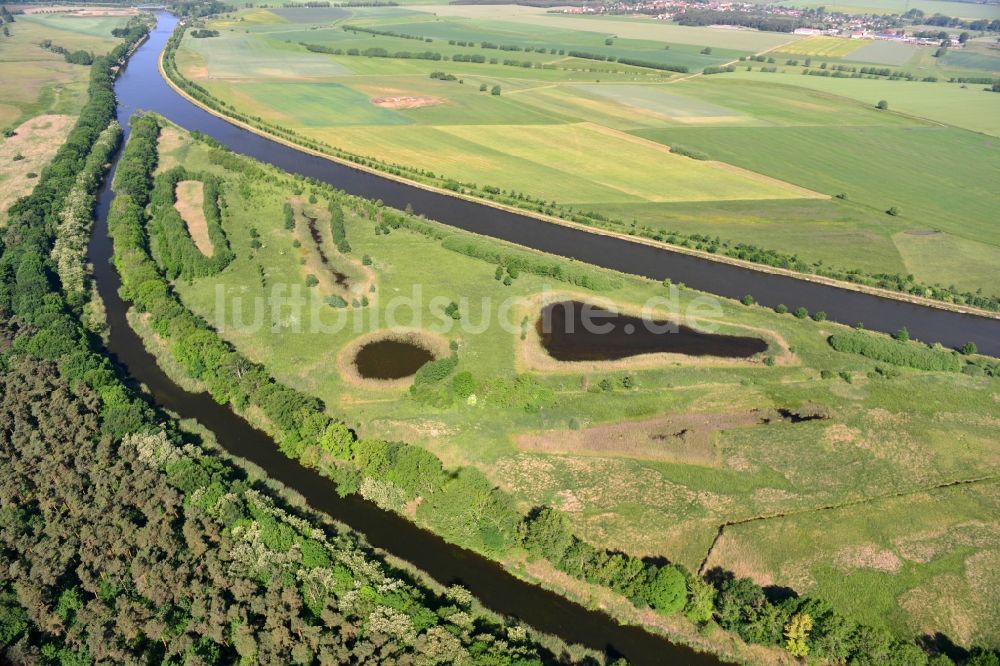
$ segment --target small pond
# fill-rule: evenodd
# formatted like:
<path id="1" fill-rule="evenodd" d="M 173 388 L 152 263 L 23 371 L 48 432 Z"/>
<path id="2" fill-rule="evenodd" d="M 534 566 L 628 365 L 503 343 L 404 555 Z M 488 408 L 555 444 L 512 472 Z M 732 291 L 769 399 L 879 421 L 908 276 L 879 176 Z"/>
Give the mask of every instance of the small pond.
<path id="1" fill-rule="evenodd" d="M 704 333 L 691 328 L 666 321 L 656 321 L 613 312 L 594 305 L 576 301 L 561 301 L 544 306 L 536 325 L 543 346 L 550 356 L 559 361 L 593 361 L 616 360 L 643 354 L 660 353 L 676 353 L 694 356 L 711 356 L 733 358 L 747 358 L 767 349 L 766 342 L 758 338 Z"/>
<path id="2" fill-rule="evenodd" d="M 391 380 L 404 378 L 412 375 L 424 364 L 435 359 L 432 352 L 414 343 L 392 339 L 381 339 L 363 345 L 355 356 L 354 362 L 359 375 L 364 379 Z"/>

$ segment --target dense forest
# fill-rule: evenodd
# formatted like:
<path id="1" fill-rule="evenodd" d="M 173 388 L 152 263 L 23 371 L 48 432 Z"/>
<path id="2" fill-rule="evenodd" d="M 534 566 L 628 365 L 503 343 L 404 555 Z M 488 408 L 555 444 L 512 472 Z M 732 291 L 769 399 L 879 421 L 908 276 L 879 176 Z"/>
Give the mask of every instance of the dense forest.
<path id="1" fill-rule="evenodd" d="M 57 232 L 81 233 L 80 207 L 91 201 L 100 179 L 92 172 L 116 137 L 113 71 L 138 33 L 106 57 L 95 57 L 87 102 L 65 144 L 42 174 L 33 193 L 14 204 L 0 243 L 0 455 L 5 463 L 0 490 L 0 662 L 23 664 L 157 663 L 176 664 L 271 663 L 540 664 L 564 661 L 538 645 L 525 628 L 486 617 L 461 587 L 438 594 L 388 564 L 352 534 L 294 506 L 281 492 L 203 444 L 131 390 L 103 353 L 99 341 L 81 325 L 76 242 L 53 254 Z"/>

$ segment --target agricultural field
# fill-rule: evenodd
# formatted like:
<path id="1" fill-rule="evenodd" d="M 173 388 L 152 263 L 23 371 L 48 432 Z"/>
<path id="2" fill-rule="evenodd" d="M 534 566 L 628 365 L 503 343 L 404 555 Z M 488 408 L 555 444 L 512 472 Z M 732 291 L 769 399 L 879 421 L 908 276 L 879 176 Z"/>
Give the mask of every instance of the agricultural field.
<path id="1" fill-rule="evenodd" d="M 748 306 L 515 248 L 412 216 L 396 227 L 365 205 L 344 206 L 343 239 L 336 239 L 326 193 L 265 166 L 252 176 L 246 162 L 225 156 L 174 127 L 161 132 L 159 172 L 178 166 L 222 179 L 222 229 L 235 258 L 217 275 L 179 279 L 173 284 L 185 305 L 205 319 L 246 356 L 265 365 L 278 380 L 322 399 L 327 409 L 365 436 L 405 441 L 425 447 L 451 467 L 474 466 L 515 497 L 522 511 L 541 504 L 559 508 L 588 541 L 641 556 L 663 556 L 697 571 L 703 563 L 754 577 L 761 584 L 823 591 L 846 612 L 903 633 L 941 632 L 954 639 L 998 646 L 994 572 L 998 551 L 995 483 L 970 484 L 971 493 L 950 492 L 946 485 L 994 476 L 1000 455 L 995 415 L 1000 380 L 964 373 L 919 371 L 876 363 L 858 355 L 833 351 L 826 338 L 846 327 Z M 699 327 L 764 340 L 767 351 L 747 359 L 650 354 L 625 361 L 555 361 L 543 351 L 533 325 L 544 302 L 571 297 L 634 313 L 657 297 L 654 312 L 667 316 L 671 297 L 682 314 L 700 302 Z M 457 350 L 455 373 L 435 383 L 359 381 L 350 351 L 390 328 Z M 503 269 L 462 249 L 477 244 L 531 265 L 554 264 L 569 281 Z M 946 519 L 961 527 L 960 545 L 941 546 Z M 131 319 L 155 351 L 158 343 L 139 316 Z M 167 372 L 181 372 L 172 356 L 158 350 Z M 963 612 L 928 615 L 928 608 L 954 608 Z M 756 520 L 727 528 L 715 544 L 720 524 Z M 455 302 L 458 319 L 441 310 Z"/>
<path id="2" fill-rule="evenodd" d="M 900 60 L 918 77 L 983 74 L 968 62 L 940 63 L 923 49 L 879 42 L 679 26 L 635 19 L 575 18 L 524 6 L 413 5 L 392 8 L 243 10 L 211 21 L 219 38 L 184 39 L 175 59 L 180 74 L 232 108 L 343 151 L 431 173 L 437 178 L 495 188 L 657 230 L 710 234 L 734 242 L 747 242 L 844 269 L 912 274 L 926 283 L 996 292 L 990 269 L 1000 252 L 990 213 L 996 206 L 993 151 L 972 131 L 1000 135 L 1000 96 L 983 93 L 980 86 L 806 76 L 785 61 L 810 57 L 813 64 L 889 66 Z M 772 50 L 778 73 L 747 72 L 738 58 Z M 449 60 L 364 56 L 369 48 L 384 54 L 434 52 Z M 885 178 L 873 173 L 883 155 L 908 168 Z M 740 66 L 733 72 L 704 77 L 693 73 L 732 62 Z M 935 233 L 936 247 L 910 237 L 913 231 Z M 688 74 L 626 63 L 687 67 Z M 985 47 L 969 45 L 968 56 L 991 58 Z M 805 142 L 837 162 L 816 161 Z M 890 101 L 890 113 L 873 108 L 881 98 Z M 893 205 L 904 214 L 894 219 L 884 213 Z M 483 43 L 508 46 L 519 50 L 483 48 Z M 939 131 L 941 121 L 963 130 Z M 962 195 L 971 184 L 978 196 Z M 592 59 L 611 56 L 625 63 Z"/>
<path id="3" fill-rule="evenodd" d="M 495 20 L 518 25 L 511 32 L 519 33 L 526 28 L 539 32 L 557 30 L 569 30 L 596 33 L 603 36 L 616 36 L 623 39 L 650 40 L 667 43 L 758 52 L 774 48 L 798 39 L 795 35 L 724 28 L 680 26 L 661 21 L 613 17 L 590 17 L 574 14 L 551 14 L 548 9 L 517 5 L 470 5 L 449 4 L 414 6 L 410 9 L 438 16 L 472 19 L 478 24 L 485 20 Z"/>
<path id="4" fill-rule="evenodd" d="M 879 215 L 870 225 L 858 226 L 857 232 L 864 235 L 864 242 L 886 268 L 915 274 L 929 283 L 953 281 L 958 285 L 972 290 L 989 283 L 1000 258 L 1000 232 L 993 219 L 1000 202 L 994 183 L 1000 171 L 1000 139 L 984 137 L 968 131 L 941 127 L 863 127 L 843 128 L 789 127 L 783 128 L 686 128 L 639 131 L 640 135 L 670 144 L 680 144 L 703 151 L 714 158 L 825 192 L 843 192 L 849 201 L 880 212 L 895 206 L 902 214 L 895 216 Z M 911 167 L 929 154 L 934 155 L 937 187 L 929 188 L 923 179 L 913 177 Z"/>
<path id="5" fill-rule="evenodd" d="M 866 42 L 839 37 L 823 36 L 812 36 L 783 46 L 775 50 L 773 54 L 791 54 L 809 57 L 826 58 L 841 58 L 849 55 L 865 46 Z"/>
<path id="6" fill-rule="evenodd" d="M 969 42 L 963 50 L 951 50 L 943 56 L 942 61 L 947 66 L 980 71 L 990 73 L 1000 73 L 1000 52 L 995 43 L 985 40 L 974 39 Z"/>
<path id="7" fill-rule="evenodd" d="M 39 43 L 46 39 L 71 51 L 79 49 L 100 53 L 110 50 L 117 43 L 110 30 L 125 24 L 127 16 L 77 16 L 69 14 L 28 14 L 15 16 L 15 23 L 5 25 L 11 36 L 0 38 L 0 79 L 3 83 L 3 93 L 0 97 L 0 130 L 14 130 L 11 137 L 0 137 L 0 226 L 5 219 L 7 207 L 16 199 L 30 192 L 40 172 L 58 148 L 75 121 L 75 116 L 85 101 L 89 67 L 67 63 L 61 55 L 42 48 Z"/>

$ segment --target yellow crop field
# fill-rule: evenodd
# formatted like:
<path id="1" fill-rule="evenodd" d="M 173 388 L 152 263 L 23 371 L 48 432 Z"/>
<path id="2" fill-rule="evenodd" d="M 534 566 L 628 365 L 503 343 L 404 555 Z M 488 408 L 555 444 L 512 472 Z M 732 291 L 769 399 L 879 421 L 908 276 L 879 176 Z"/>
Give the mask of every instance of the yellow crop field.
<path id="1" fill-rule="evenodd" d="M 869 42 L 865 40 L 857 40 L 843 37 L 821 36 L 813 36 L 800 41 L 785 45 L 775 50 L 775 53 L 791 54 L 815 57 L 837 58 L 849 55 Z"/>

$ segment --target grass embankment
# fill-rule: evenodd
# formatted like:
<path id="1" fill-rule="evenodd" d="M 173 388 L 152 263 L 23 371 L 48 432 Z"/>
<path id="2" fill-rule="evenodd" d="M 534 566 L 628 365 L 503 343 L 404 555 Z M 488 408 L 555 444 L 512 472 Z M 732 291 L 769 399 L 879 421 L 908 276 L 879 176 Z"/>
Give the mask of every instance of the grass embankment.
<path id="1" fill-rule="evenodd" d="M 315 194 L 322 207 L 326 194 L 301 179 L 289 179 L 264 166 L 260 178 L 238 175 L 242 162 L 229 162 L 201 143 L 165 136 L 166 160 L 196 171 L 210 171 L 226 182 L 228 216 L 222 222 L 237 258 L 218 276 L 174 284 L 186 306 L 209 321 L 242 353 L 266 366 L 280 381 L 318 397 L 364 436 L 408 441 L 428 448 L 450 467 L 473 465 L 514 497 L 519 508 L 550 504 L 563 510 L 576 530 L 590 541 L 638 555 L 663 555 L 696 569 L 721 525 L 763 515 L 801 512 L 894 492 L 917 492 L 935 485 L 990 474 L 997 458 L 995 425 L 980 415 L 992 413 L 997 380 L 948 372 L 877 371 L 878 362 L 832 350 L 826 337 L 848 329 L 726 302 L 715 316 L 731 326 L 764 329 L 786 341 L 800 363 L 722 367 L 695 364 L 627 370 L 518 374 L 517 352 L 524 320 L 514 316 L 510 332 L 498 326 L 499 301 L 510 295 L 528 299 L 562 282 L 521 269 L 507 286 L 508 269 L 497 272 L 497 256 L 485 261 L 452 251 L 457 238 L 475 238 L 433 222 L 410 219 L 411 228 L 390 226 L 373 207 L 345 208 L 345 229 L 353 257 L 370 257 L 378 300 L 365 307 L 333 308 L 319 300 L 318 321 L 328 327 L 345 316 L 351 325 L 331 331 L 310 330 L 309 312 L 285 308 L 257 310 L 251 304 L 280 284 L 309 294 L 294 247 L 295 233 L 284 226 L 282 210 L 289 197 Z M 448 334 L 459 345 L 457 374 L 470 373 L 472 394 L 446 381 L 419 392 L 348 385 L 334 359 L 358 335 L 385 327 L 392 296 L 413 294 L 415 284 L 424 292 L 423 305 L 402 314 L 402 324 L 431 328 L 447 302 L 462 303 L 462 320 L 483 330 Z M 904 590 L 945 603 L 934 577 L 944 570 L 980 590 L 961 566 L 972 551 L 912 561 L 907 577 L 881 587 L 880 604 L 902 608 L 896 592 Z M 547 451 L 553 443 L 573 441 L 580 429 L 635 422 L 624 434 L 647 447 L 662 445 L 662 456 L 634 455 L 632 451 Z M 587 268 L 608 280 L 595 295 L 635 305 L 670 292 L 650 282 Z M 796 422 L 791 418 L 764 424 L 732 425 L 732 416 L 753 410 L 794 409 L 821 404 L 830 417 Z M 989 619 L 976 614 L 971 634 L 945 617 L 939 626 L 949 635 L 961 631 L 990 640 Z M 924 626 L 911 611 L 886 614 L 885 625 L 907 633 Z M 863 502 L 853 510 L 878 524 L 881 515 Z M 226 322 L 217 318 L 217 293 L 229 304 Z M 677 298 L 684 308 L 699 295 L 682 288 Z M 547 258 L 569 273 L 581 269 L 569 261 Z M 847 612 L 862 611 L 845 593 L 840 601 Z M 234 312 L 247 324 L 261 316 L 261 326 L 234 326 Z M 833 564 L 820 556 L 811 566 L 817 572 Z M 864 572 L 865 560 L 850 561 L 849 570 Z M 774 583 L 795 586 L 796 578 L 777 576 Z M 983 531 L 995 522 L 987 512 L 980 517 Z M 242 220 L 255 219 L 256 237 Z M 440 305 L 431 310 L 429 297 L 440 296 Z"/>
<path id="2" fill-rule="evenodd" d="M 846 280 L 852 268 L 869 275 L 853 278 L 866 284 L 975 306 L 975 290 L 993 288 L 980 269 L 967 273 L 960 267 L 988 265 L 996 247 L 988 228 L 982 233 L 955 226 L 993 196 L 957 198 L 954 206 L 927 205 L 927 193 L 947 189 L 950 172 L 922 156 L 939 150 L 934 133 L 909 131 L 933 126 L 922 119 L 874 110 L 874 101 L 810 90 L 814 78 L 743 73 L 657 84 L 655 71 L 592 60 L 559 56 L 559 39 L 595 40 L 596 33 L 572 30 L 548 37 L 520 23 L 508 23 L 505 42 L 517 43 L 522 51 L 485 50 L 479 45 L 504 24 L 477 26 L 461 21 L 436 21 L 369 10 L 347 20 L 340 12 L 321 25 L 256 9 L 251 20 L 219 20 L 220 38 L 185 39 L 175 58 L 179 72 L 236 112 L 262 118 L 270 130 L 323 152 L 368 155 L 365 164 L 419 181 L 613 229 L 662 238 L 668 230 L 683 235 L 679 242 L 705 249 L 714 244 L 691 236 L 718 237 L 729 246 L 714 251 Z M 899 128 L 900 138 L 889 153 L 905 153 L 906 167 L 895 180 L 864 175 L 883 155 L 869 142 L 838 144 L 833 154 L 843 156 L 833 178 L 809 178 L 816 164 L 793 170 L 762 161 L 760 146 L 741 144 L 733 150 L 723 141 L 728 128 L 763 127 L 794 142 L 805 126 L 836 132 L 847 126 L 873 137 L 885 128 Z M 499 64 L 349 56 L 350 48 L 396 51 L 497 56 Z M 935 104 L 960 108 L 958 86 L 880 81 L 823 79 L 835 82 L 905 86 L 935 86 Z M 974 183 L 984 179 L 986 153 L 971 134 L 958 132 L 955 139 L 970 146 L 960 163 L 973 165 Z M 939 217 L 945 221 L 938 238 L 913 240 L 909 231 Z M 647 42 L 614 39 L 590 46 L 612 51 L 651 47 Z M 278 54 L 295 62 L 294 78 L 267 65 Z M 683 140 L 688 131 L 710 137 L 707 147 L 724 146 L 713 152 Z M 734 245 L 748 242 L 786 255 L 768 258 L 764 252 L 739 252 Z M 679 148 L 672 154 L 647 141 L 637 142 L 629 133 L 663 141 Z M 539 66 L 529 68 L 502 66 L 504 58 L 523 58 Z M 394 35 L 344 32 L 347 23 Z M 319 46 L 342 55 L 309 52 L 296 41 Z M 710 160 L 718 159 L 771 177 L 728 168 Z M 441 69 L 463 82 L 428 78 Z M 707 162 L 680 156 L 693 151 L 711 158 Z M 824 197 L 845 193 L 848 200 L 812 198 L 817 192 Z M 972 112 L 964 110 L 958 115 L 976 127 Z M 878 193 L 866 197 L 872 182 L 883 183 Z M 884 214 L 893 205 L 903 213 L 896 219 Z M 912 199 L 913 183 L 928 184 Z M 487 93 L 495 84 L 503 89 L 499 97 Z"/>

